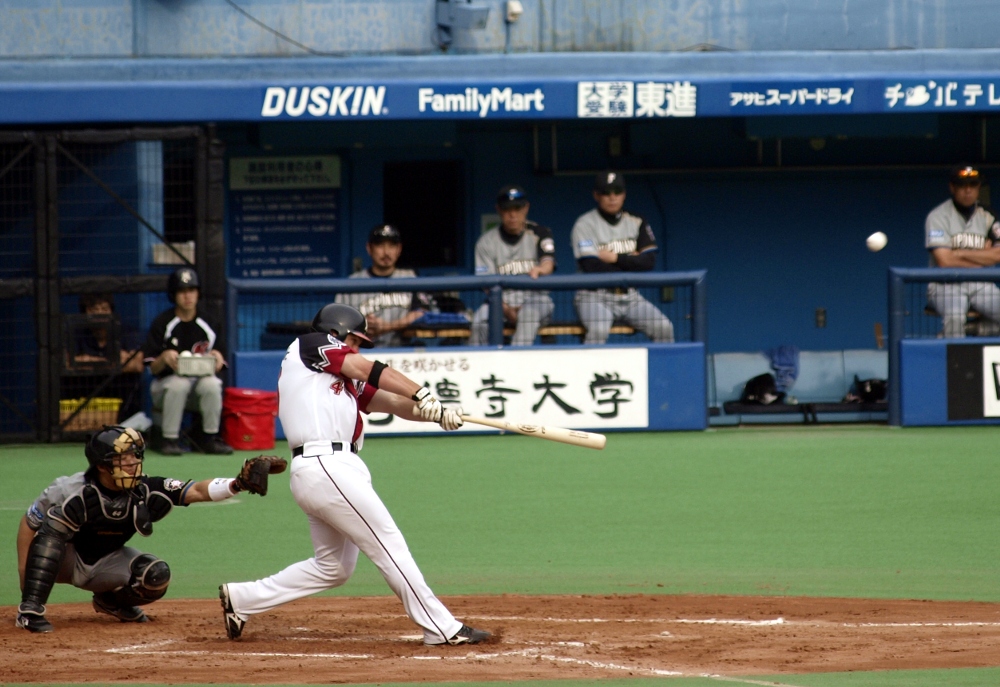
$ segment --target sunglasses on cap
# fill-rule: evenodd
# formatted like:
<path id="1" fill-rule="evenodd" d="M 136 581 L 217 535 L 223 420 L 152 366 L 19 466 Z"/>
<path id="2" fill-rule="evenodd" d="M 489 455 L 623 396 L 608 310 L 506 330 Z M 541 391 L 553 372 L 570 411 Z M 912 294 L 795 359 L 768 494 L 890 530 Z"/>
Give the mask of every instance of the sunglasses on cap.
<path id="1" fill-rule="evenodd" d="M 953 173 L 952 178 L 953 183 L 963 185 L 973 185 L 978 184 L 981 182 L 979 170 L 971 167 L 966 167 L 957 170 Z"/>

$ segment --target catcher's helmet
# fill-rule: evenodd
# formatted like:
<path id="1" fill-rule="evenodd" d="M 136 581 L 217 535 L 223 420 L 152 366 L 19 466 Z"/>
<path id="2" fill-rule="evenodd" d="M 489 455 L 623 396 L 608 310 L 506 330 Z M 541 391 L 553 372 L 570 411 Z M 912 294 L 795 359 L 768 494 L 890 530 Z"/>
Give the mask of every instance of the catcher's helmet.
<path id="1" fill-rule="evenodd" d="M 178 269 L 170 275 L 168 279 L 167 292 L 168 298 L 171 303 L 175 303 L 177 291 L 184 288 L 200 288 L 198 276 L 196 271 L 189 267 L 183 267 Z"/>
<path id="2" fill-rule="evenodd" d="M 357 309 L 349 305 L 334 303 L 330 303 L 319 310 L 313 320 L 312 325 L 314 331 L 333 334 L 335 338 L 345 342 L 347 334 L 353 334 L 362 339 L 361 347 L 368 348 L 373 348 L 374 344 L 367 335 L 367 324 L 365 316 Z"/>
<path id="3" fill-rule="evenodd" d="M 145 441 L 142 436 L 137 430 L 120 426 L 105 426 L 99 431 L 94 433 L 89 439 L 85 449 L 85 454 L 91 467 L 95 469 L 102 464 L 111 470 L 117 484 L 124 489 L 130 489 L 138 484 L 138 478 L 141 474 L 141 464 L 144 458 Z M 140 465 L 134 474 L 127 473 L 115 464 L 117 459 L 123 455 L 133 453 Z"/>

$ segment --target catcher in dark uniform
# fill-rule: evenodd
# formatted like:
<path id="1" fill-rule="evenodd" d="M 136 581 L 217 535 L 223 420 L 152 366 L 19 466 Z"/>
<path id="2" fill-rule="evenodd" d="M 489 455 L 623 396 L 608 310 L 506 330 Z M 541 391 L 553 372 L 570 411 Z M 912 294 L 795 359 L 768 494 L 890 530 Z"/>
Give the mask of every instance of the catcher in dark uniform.
<path id="1" fill-rule="evenodd" d="M 164 560 L 125 545 L 136 532 L 149 537 L 155 523 L 167 515 L 174 506 L 186 506 L 195 502 L 224 500 L 241 491 L 266 495 L 268 475 L 283 471 L 287 462 L 279 457 L 259 456 L 247 460 L 236 478 L 215 478 L 196 482 L 142 475 L 145 442 L 137 430 L 108 425 L 91 437 L 84 450 L 90 467 L 84 472 L 58 478 L 41 493 L 22 519 L 17 536 L 18 563 L 22 594 L 15 625 L 33 632 L 51 632 L 53 628 L 45 616 L 45 604 L 55 583 L 64 583 L 93 592 L 93 609 L 124 622 L 148 622 L 148 617 L 140 607 L 164 597 L 170 580 L 170 568 Z"/>

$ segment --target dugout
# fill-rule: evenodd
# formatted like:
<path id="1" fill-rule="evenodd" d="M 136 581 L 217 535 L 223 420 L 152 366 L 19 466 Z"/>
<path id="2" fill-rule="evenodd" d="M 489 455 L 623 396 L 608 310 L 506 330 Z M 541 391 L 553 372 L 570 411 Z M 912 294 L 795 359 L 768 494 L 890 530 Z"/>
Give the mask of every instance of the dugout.
<path id="1" fill-rule="evenodd" d="M 233 171 L 272 163 L 327 165 L 336 191 L 335 230 L 316 242 L 277 243 L 259 266 L 274 277 L 344 277 L 357 266 L 369 227 L 389 214 L 424 216 L 437 210 L 447 219 L 431 228 L 415 222 L 404 253 L 427 276 L 470 274 L 474 240 L 489 221 L 496 188 L 511 181 L 526 186 L 533 201 L 532 217 L 554 228 L 561 274 L 574 269 L 568 237 L 573 218 L 592 207 L 588 189 L 593 172 L 610 166 L 624 171 L 629 179 L 628 207 L 650 219 L 661 243 L 658 270 L 708 269 L 708 351 L 754 351 L 785 343 L 822 351 L 875 347 L 873 323 L 886 322 L 885 274 L 890 265 L 925 265 L 920 229 L 928 208 L 946 196 L 944 171 L 958 159 L 974 161 L 991 177 L 996 172 L 1000 78 L 993 49 L 896 52 L 679 53 L 549 54 L 269 59 L 185 59 L 46 61 L 0 65 L 1 186 L 23 193 L 2 220 L 12 248 L 3 259 L 5 321 L 16 322 L 4 344 L 9 360 L 26 361 L 8 383 L 11 435 L 50 438 L 58 361 L 54 319 L 82 289 L 109 289 L 119 294 L 156 292 L 168 269 L 152 258 L 153 244 L 173 245 L 180 255 L 189 240 L 212 307 L 221 309 L 226 277 L 257 278 L 241 272 L 254 258 L 239 246 L 233 192 Z M 115 230 L 101 230 L 108 222 L 77 217 L 83 241 L 62 223 L 73 203 L 113 210 Z M 89 144 L 107 147 L 95 157 L 114 173 L 89 175 L 61 151 Z M 876 229 L 890 234 L 889 247 L 875 256 L 864 251 L 863 238 Z M 140 321 L 159 308 L 136 295 Z M 408 196 L 405 189 L 421 182 L 430 188 Z"/>

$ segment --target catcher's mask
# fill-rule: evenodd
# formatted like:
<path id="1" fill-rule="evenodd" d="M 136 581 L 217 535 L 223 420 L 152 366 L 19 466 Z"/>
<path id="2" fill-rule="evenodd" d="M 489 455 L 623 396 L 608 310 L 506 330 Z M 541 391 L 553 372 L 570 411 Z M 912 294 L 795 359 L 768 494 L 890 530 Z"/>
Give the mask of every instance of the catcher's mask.
<path id="1" fill-rule="evenodd" d="M 145 443 L 143 437 L 137 430 L 120 426 L 104 426 L 102 430 L 92 435 L 86 446 L 85 453 L 89 463 L 95 469 L 103 466 L 110 471 L 115 484 L 123 491 L 131 491 L 139 484 L 143 466 Z"/>
<path id="2" fill-rule="evenodd" d="M 353 334 L 362 340 L 360 346 L 364 348 L 373 348 L 374 344 L 367 334 L 367 324 L 365 316 L 356 308 L 343 304 L 331 303 L 320 309 L 314 318 L 312 324 L 313 329 L 318 332 L 329 333 L 341 341 L 346 341 L 347 334 Z"/>

